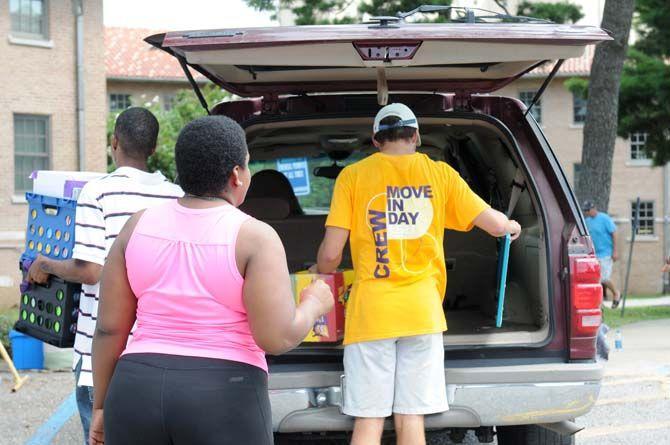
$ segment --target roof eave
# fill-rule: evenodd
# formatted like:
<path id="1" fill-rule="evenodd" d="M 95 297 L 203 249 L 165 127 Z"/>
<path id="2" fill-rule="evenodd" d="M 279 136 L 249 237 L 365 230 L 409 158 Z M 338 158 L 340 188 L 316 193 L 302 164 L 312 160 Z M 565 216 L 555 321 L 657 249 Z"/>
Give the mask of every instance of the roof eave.
<path id="1" fill-rule="evenodd" d="M 138 76 L 128 76 L 110 75 L 106 75 L 106 81 L 131 82 L 160 83 L 183 84 L 188 87 L 189 83 L 185 77 L 160 77 Z M 209 80 L 205 78 L 196 78 L 195 81 L 199 84 L 205 84 L 209 82 Z"/>

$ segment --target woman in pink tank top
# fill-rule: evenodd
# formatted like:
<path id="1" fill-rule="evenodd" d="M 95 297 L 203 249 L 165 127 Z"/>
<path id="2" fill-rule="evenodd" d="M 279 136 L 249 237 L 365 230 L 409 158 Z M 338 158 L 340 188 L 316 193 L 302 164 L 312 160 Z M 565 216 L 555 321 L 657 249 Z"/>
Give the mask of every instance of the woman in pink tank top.
<path id="1" fill-rule="evenodd" d="M 236 209 L 243 201 L 250 183 L 249 160 L 244 131 L 232 119 L 210 115 L 187 124 L 180 134 L 175 147 L 176 170 L 186 197 L 141 212 L 130 219 L 114 243 L 103 271 L 97 327 L 93 342 L 94 410 L 90 436 L 91 444 L 248 444 L 261 445 L 273 443 L 267 384 L 265 353 L 279 354 L 295 347 L 306 335 L 318 317 L 331 310 L 333 297 L 325 283 L 317 281 L 304 291 L 301 304 L 295 307 L 283 246 L 274 229 Z"/>

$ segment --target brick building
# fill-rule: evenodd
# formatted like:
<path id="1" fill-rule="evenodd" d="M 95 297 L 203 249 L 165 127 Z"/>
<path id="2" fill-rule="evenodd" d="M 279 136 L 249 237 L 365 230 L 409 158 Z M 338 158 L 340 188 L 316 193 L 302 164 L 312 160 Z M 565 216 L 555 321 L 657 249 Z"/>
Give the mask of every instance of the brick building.
<path id="1" fill-rule="evenodd" d="M 10 0 L 0 2 L 0 93 L 0 164 L 4 168 L 0 180 L 0 306 L 16 302 L 19 277 L 17 268 L 19 255 L 22 251 L 27 208 L 23 194 L 32 186 L 27 176 L 35 169 L 77 170 L 81 168 L 94 171 L 105 170 L 105 122 L 106 118 L 105 89 L 104 43 L 100 37 L 103 32 L 103 0 L 88 0 L 83 3 L 83 10 L 77 10 L 81 3 L 77 0 Z M 77 13 L 81 13 L 80 26 L 82 49 L 82 77 L 77 79 Z M 78 131 L 79 120 L 77 111 L 78 81 L 83 94 L 83 136 Z M 79 154 L 79 140 L 82 136 L 83 153 Z"/>

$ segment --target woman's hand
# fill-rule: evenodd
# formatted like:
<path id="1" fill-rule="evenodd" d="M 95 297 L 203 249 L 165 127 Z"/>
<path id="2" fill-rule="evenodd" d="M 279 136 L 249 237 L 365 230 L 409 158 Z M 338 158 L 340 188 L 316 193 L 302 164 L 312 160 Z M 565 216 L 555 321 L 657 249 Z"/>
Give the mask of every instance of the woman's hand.
<path id="1" fill-rule="evenodd" d="M 327 314 L 334 306 L 334 298 L 330 287 L 322 280 L 318 279 L 306 286 L 301 293 L 301 302 L 313 301 L 317 308 L 319 316 Z"/>
<path id="2" fill-rule="evenodd" d="M 103 409 L 94 409 L 92 414 L 92 418 L 90 427 L 89 432 L 89 445 L 104 445 L 104 424 Z"/>

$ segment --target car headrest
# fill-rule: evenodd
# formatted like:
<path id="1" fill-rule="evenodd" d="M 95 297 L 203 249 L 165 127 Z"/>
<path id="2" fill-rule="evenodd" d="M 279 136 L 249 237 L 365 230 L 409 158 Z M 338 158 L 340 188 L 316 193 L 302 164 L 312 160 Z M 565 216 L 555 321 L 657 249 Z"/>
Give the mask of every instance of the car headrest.
<path id="1" fill-rule="evenodd" d="M 288 204 L 289 210 L 289 215 L 303 215 L 304 213 L 289 181 L 287 177 L 279 171 L 273 170 L 262 170 L 253 175 L 246 199 L 249 200 L 261 198 L 274 198 L 282 200 Z"/>
<path id="2" fill-rule="evenodd" d="M 283 220 L 289 217 L 290 213 L 290 205 L 284 200 L 276 198 L 249 198 L 247 197 L 239 209 L 245 213 L 259 220 Z"/>

